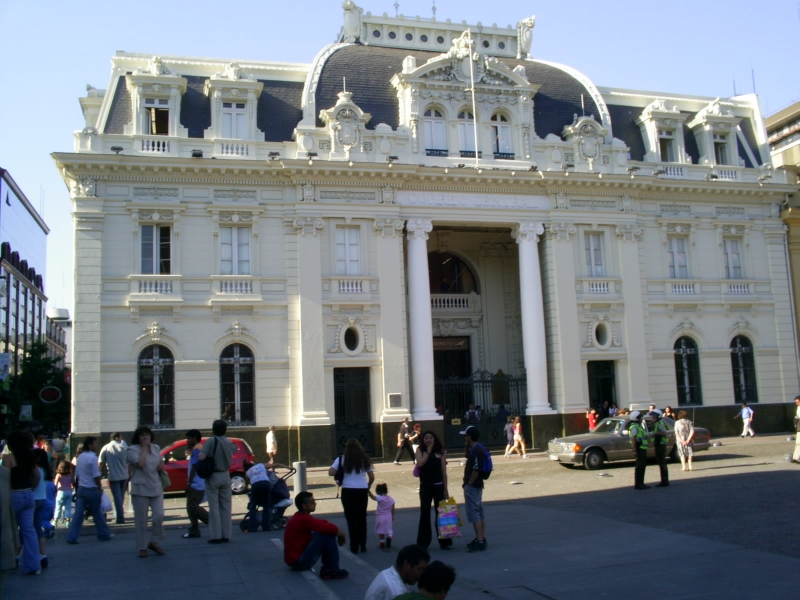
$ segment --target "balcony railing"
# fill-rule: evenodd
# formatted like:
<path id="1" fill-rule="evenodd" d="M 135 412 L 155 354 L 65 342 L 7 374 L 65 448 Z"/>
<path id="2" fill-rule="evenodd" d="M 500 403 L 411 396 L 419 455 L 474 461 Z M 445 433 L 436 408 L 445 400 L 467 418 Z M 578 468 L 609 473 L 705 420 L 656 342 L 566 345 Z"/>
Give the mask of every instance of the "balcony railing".
<path id="1" fill-rule="evenodd" d="M 672 165 L 668 164 L 663 167 L 666 172 L 664 175 L 665 177 L 676 178 L 682 178 L 684 175 L 684 171 L 683 166 L 679 165 Z"/>
<path id="2" fill-rule="evenodd" d="M 727 285 L 727 293 L 733 295 L 741 295 L 750 294 L 750 283 L 737 283 L 729 282 Z"/>
<path id="3" fill-rule="evenodd" d="M 249 157 L 251 153 L 250 144 L 245 142 L 215 142 L 215 148 L 214 155 L 224 157 Z"/>
<path id="4" fill-rule="evenodd" d="M 588 281 L 588 289 L 589 293 L 594 294 L 609 294 L 609 281 Z"/>
<path id="5" fill-rule="evenodd" d="M 323 283 L 323 290 L 329 290 L 332 297 L 343 296 L 366 296 L 376 289 L 370 277 L 348 276 L 333 276 L 330 280 Z"/>
<path id="6" fill-rule="evenodd" d="M 445 149 L 426 149 L 426 156 L 441 157 L 449 157 L 449 150 Z"/>
<path id="7" fill-rule="evenodd" d="M 221 279 L 219 293 L 224 294 L 252 294 L 253 290 L 253 284 L 251 279 Z"/>
<path id="8" fill-rule="evenodd" d="M 138 274 L 129 276 L 130 285 L 128 293 L 133 294 L 153 296 L 179 296 L 181 292 L 180 287 L 180 275 L 144 275 Z"/>
<path id="9" fill-rule="evenodd" d="M 475 151 L 464 150 L 460 150 L 460 154 L 461 158 L 475 158 Z M 482 158 L 482 153 L 480 150 L 478 153 L 478 158 Z"/>
<path id="10" fill-rule="evenodd" d="M 721 180 L 734 181 L 738 181 L 738 172 L 736 169 L 728 168 L 717 168 L 716 173 Z"/>
<path id="11" fill-rule="evenodd" d="M 157 137 L 155 138 L 145 138 L 141 139 L 141 151 L 144 153 L 151 153 L 166 154 L 170 153 L 170 140 Z"/>
<path id="12" fill-rule="evenodd" d="M 475 313 L 481 311 L 481 300 L 479 295 L 473 292 L 469 294 L 431 294 L 431 307 L 433 311 L 456 312 L 470 312 Z"/>
<path id="13" fill-rule="evenodd" d="M 673 282 L 671 285 L 673 294 L 695 294 L 695 286 L 694 282 Z"/>
<path id="14" fill-rule="evenodd" d="M 501 160 L 514 160 L 515 158 L 515 154 L 513 153 L 495 152 L 493 153 L 494 159 Z"/>
<path id="15" fill-rule="evenodd" d="M 362 280 L 358 279 L 339 279 L 338 282 L 338 294 L 359 294 L 363 293 L 363 289 Z"/>

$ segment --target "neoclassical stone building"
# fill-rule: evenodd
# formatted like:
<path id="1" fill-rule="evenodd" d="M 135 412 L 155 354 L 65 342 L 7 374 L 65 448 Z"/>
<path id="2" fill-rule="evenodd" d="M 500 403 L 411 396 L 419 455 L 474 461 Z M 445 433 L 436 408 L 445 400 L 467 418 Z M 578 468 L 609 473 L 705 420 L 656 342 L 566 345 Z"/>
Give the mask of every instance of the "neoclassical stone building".
<path id="1" fill-rule="evenodd" d="M 75 227 L 74 431 L 133 430 L 139 423 L 164 428 L 167 438 L 225 417 L 238 435 L 261 440 L 267 425 L 278 425 L 289 458 L 325 463 L 343 439 L 355 434 L 377 457 L 392 452 L 397 422 L 405 416 L 439 427 L 450 436 L 470 404 L 481 405 L 485 420 L 502 406 L 526 417 L 527 436 L 540 449 L 554 433 L 584 429 L 586 406 L 603 402 L 690 406 L 713 433 L 729 433 L 736 402 L 760 403 L 761 427 L 782 428 L 786 403 L 798 390 L 798 362 L 781 205 L 795 188 L 770 166 L 769 145 L 755 96 L 721 99 L 600 87 L 571 67 L 530 58 L 534 19 L 523 19 L 514 29 L 372 15 L 346 0 L 340 41 L 322 49 L 312 64 L 240 62 L 117 52 L 107 88 L 81 98 L 86 127 L 75 133 L 75 150 L 53 156 L 71 192 Z M 485 425 L 491 443 L 499 428 Z"/>

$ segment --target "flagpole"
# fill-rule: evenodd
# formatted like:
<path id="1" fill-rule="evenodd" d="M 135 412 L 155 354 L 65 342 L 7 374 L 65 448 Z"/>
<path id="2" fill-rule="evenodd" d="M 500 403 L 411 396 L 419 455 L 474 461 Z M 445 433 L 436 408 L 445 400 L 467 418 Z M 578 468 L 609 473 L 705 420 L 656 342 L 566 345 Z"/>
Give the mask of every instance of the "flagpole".
<path id="1" fill-rule="evenodd" d="M 470 90 L 471 92 L 473 115 L 473 123 L 475 162 L 475 168 L 479 169 L 478 126 L 478 115 L 476 107 L 475 90 L 475 81 L 473 60 L 472 53 L 472 48 L 471 29 L 468 29 L 469 55 L 469 59 L 471 82 Z"/>

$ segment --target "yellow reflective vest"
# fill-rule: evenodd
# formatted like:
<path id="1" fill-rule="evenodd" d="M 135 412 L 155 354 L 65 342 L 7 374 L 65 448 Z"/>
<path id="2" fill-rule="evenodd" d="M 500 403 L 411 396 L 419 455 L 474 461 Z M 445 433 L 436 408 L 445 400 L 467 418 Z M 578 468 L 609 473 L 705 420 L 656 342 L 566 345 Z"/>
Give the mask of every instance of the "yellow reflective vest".
<path id="1" fill-rule="evenodd" d="M 634 450 L 639 449 L 648 450 L 648 435 L 646 430 L 641 424 L 633 423 L 630 427 L 629 432 L 634 448 Z"/>

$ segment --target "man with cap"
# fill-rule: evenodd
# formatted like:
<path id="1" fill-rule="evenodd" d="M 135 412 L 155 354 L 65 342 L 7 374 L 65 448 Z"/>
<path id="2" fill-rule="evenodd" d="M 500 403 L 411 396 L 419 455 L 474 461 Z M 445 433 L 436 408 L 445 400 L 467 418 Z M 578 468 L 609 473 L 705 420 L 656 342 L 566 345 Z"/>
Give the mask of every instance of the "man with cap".
<path id="1" fill-rule="evenodd" d="M 631 423 L 629 429 L 629 435 L 636 459 L 635 472 L 635 489 L 640 490 L 648 489 L 649 486 L 644 484 L 644 478 L 647 462 L 648 434 L 644 426 L 641 422 L 643 414 L 639 411 L 633 411 L 629 416 Z"/>
<path id="2" fill-rule="evenodd" d="M 659 408 L 649 413 L 649 415 L 653 420 L 653 441 L 655 453 L 659 467 L 661 480 L 657 487 L 665 487 L 669 486 L 669 481 L 666 454 L 667 456 L 668 429 L 662 419 L 662 412 Z"/>
<path id="3" fill-rule="evenodd" d="M 483 467 L 487 450 L 478 442 L 480 437 L 479 430 L 473 426 L 468 426 L 461 434 L 465 436 L 465 467 L 462 487 L 464 492 L 467 520 L 472 523 L 477 537 L 467 545 L 468 552 L 485 551 L 487 546 L 485 536 L 485 521 L 482 503 L 482 494 L 484 487 Z"/>

